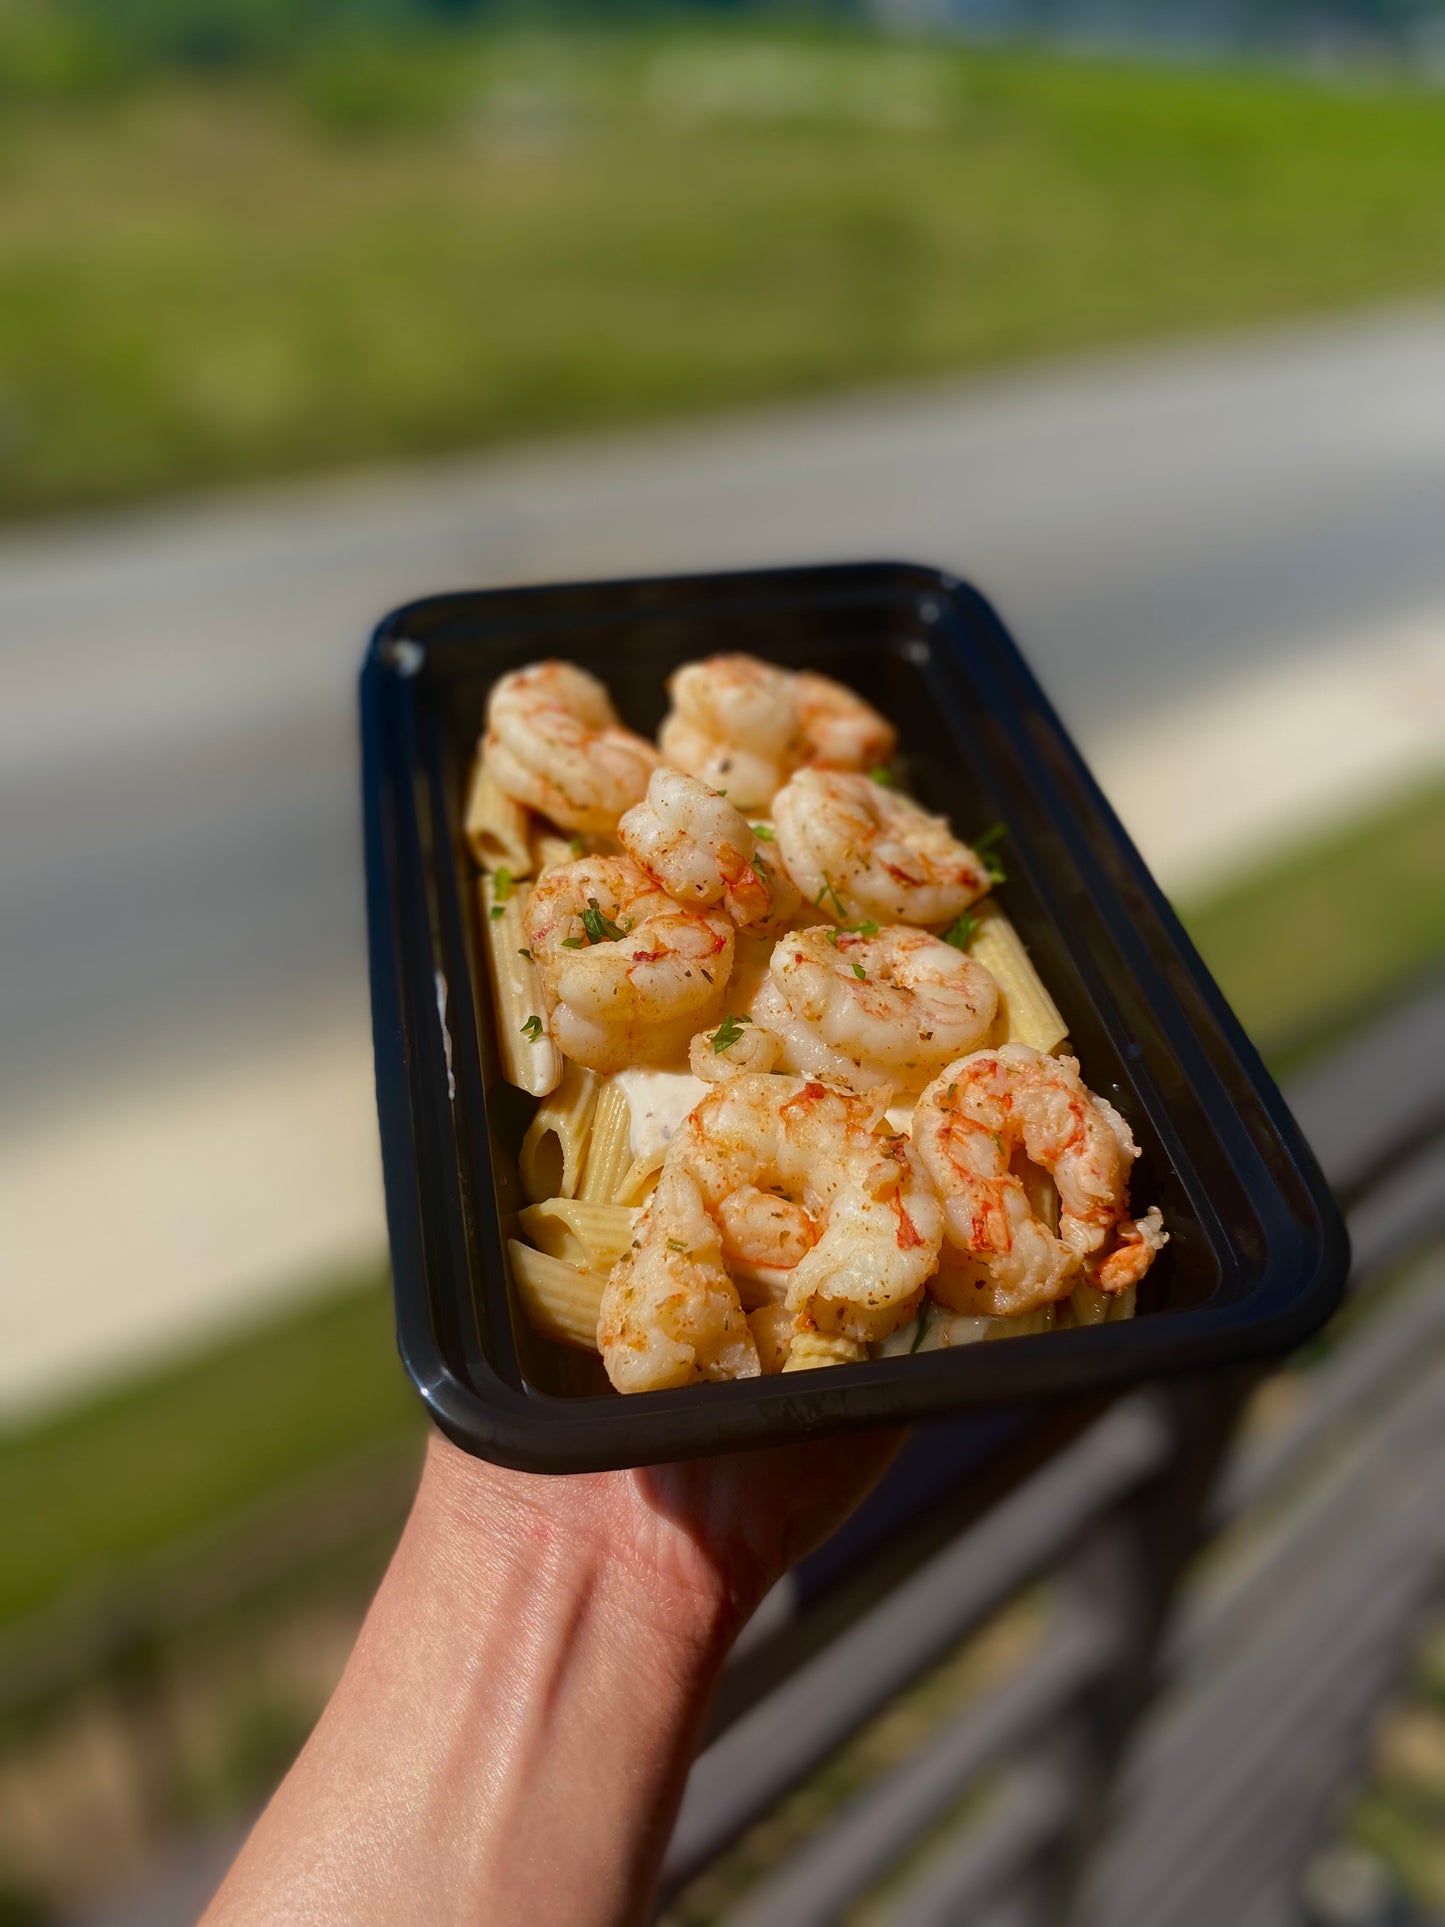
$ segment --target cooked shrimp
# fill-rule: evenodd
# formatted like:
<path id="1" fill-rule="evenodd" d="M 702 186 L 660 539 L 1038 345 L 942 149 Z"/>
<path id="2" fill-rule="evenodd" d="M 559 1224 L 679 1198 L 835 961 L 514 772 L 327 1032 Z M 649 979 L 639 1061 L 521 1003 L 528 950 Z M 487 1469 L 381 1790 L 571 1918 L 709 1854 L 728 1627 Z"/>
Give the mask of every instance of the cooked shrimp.
<path id="1" fill-rule="evenodd" d="M 768 915 L 747 926 L 748 935 L 773 936 L 793 926 L 804 909 L 803 899 L 771 846 L 772 833 L 769 825 L 753 825 L 754 830 L 760 827 L 768 831 L 769 841 L 755 841 L 751 864 L 768 889 L 771 901 Z"/>
<path id="2" fill-rule="evenodd" d="M 721 1235 L 696 1182 L 683 1169 L 665 1167 L 635 1233 L 632 1249 L 613 1267 L 601 1297 L 597 1342 L 611 1383 L 622 1393 L 673 1388 L 699 1381 L 755 1377 L 760 1371 L 757 1349 L 736 1289 L 724 1266 Z"/>
<path id="3" fill-rule="evenodd" d="M 928 814 L 912 801 L 863 775 L 803 769 L 774 797 L 772 811 L 779 853 L 794 884 L 824 915 L 842 923 L 863 918 L 919 925 L 948 923 L 991 887 L 986 864 L 954 836 L 945 819 Z"/>
<path id="4" fill-rule="evenodd" d="M 1111 1251 L 1085 1264 L 1090 1280 L 1096 1288 L 1114 1294 L 1137 1287 L 1148 1270 L 1158 1252 L 1168 1240 L 1159 1207 L 1153 1206 L 1138 1220 L 1122 1220 L 1117 1227 L 1117 1242 Z"/>
<path id="5" fill-rule="evenodd" d="M 605 687 L 580 667 L 563 661 L 544 661 L 504 675 L 494 686 L 488 704 L 483 751 L 489 772 L 506 795 L 569 830 L 612 833 L 621 814 L 640 799 L 658 759 L 653 747 L 641 737 L 621 727 Z"/>
<path id="6" fill-rule="evenodd" d="M 594 856 L 546 871 L 531 892 L 523 918 L 529 947 L 541 974 L 550 1033 L 564 1054 L 601 1073 L 665 1060 L 682 1051 L 692 1033 L 718 1013 L 735 956 L 733 926 L 721 911 L 687 909 L 675 902 L 632 858 Z"/>
<path id="7" fill-rule="evenodd" d="M 808 1237 L 807 1249 L 779 1274 L 777 1293 L 792 1312 L 825 1330 L 867 1341 L 882 1337 L 911 1316 L 937 1260 L 942 1236 L 942 1212 L 932 1186 L 907 1140 L 886 1136 L 879 1128 L 887 1092 L 860 1096 L 800 1078 L 743 1074 L 721 1083 L 697 1104 L 668 1145 L 667 1164 L 695 1179 L 709 1213 L 725 1228 L 724 1241 L 786 1257 Z M 772 1220 L 769 1197 L 796 1208 Z"/>
<path id="8" fill-rule="evenodd" d="M 781 1037 L 783 1068 L 813 1075 L 831 1075 L 858 1089 L 887 1083 L 902 1091 L 917 1091 L 944 1065 L 983 1042 L 997 1012 L 998 986 L 984 965 L 927 931 L 901 925 L 845 931 L 829 925 L 788 933 L 773 947 L 769 982 L 778 1002 L 766 996 L 754 1002 L 754 1015 Z"/>
<path id="9" fill-rule="evenodd" d="M 817 1241 L 818 1228 L 806 1210 L 789 1198 L 748 1184 L 723 1197 L 716 1211 L 725 1256 L 750 1266 L 790 1272 Z"/>
<path id="10" fill-rule="evenodd" d="M 682 666 L 668 682 L 673 705 L 658 738 L 664 757 L 747 809 L 763 807 L 794 770 L 804 765 L 859 771 L 886 761 L 896 745 L 896 731 L 877 711 L 844 685 L 815 672 L 790 673 L 746 655 L 729 653 Z"/>
<path id="11" fill-rule="evenodd" d="M 1141 1277 L 1165 1238 L 1157 1210 L 1135 1223 L 1128 1219 L 1128 1173 L 1138 1152 L 1125 1122 L 1108 1102 L 1083 1086 L 1076 1061 L 1045 1056 L 1026 1045 L 1009 1044 L 960 1059 L 940 1073 L 921 1095 L 913 1116 L 912 1139 L 943 1200 L 948 1246 L 945 1263 L 930 1285 L 934 1295 L 957 1312 L 1015 1317 L 1066 1296 L 1081 1273 L 1104 1290 L 1121 1291 Z M 1024 1182 L 1009 1167 L 1016 1151 L 1053 1176 L 1061 1206 L 1057 1234 L 1034 1211 Z"/>
<path id="12" fill-rule="evenodd" d="M 763 807 L 802 758 L 803 738 L 788 673 L 743 654 L 729 654 L 683 665 L 668 681 L 673 708 L 661 727 L 659 742 L 664 757 L 744 809 Z"/>
<path id="13" fill-rule="evenodd" d="M 796 1332 L 797 1322 L 786 1306 L 770 1301 L 748 1312 L 748 1323 L 757 1347 L 762 1373 L 768 1375 L 781 1372 L 787 1362 Z"/>
<path id="14" fill-rule="evenodd" d="M 694 777 L 664 766 L 652 772 L 645 800 L 627 811 L 618 824 L 617 834 L 624 848 L 672 896 L 688 906 L 720 903 L 739 927 L 765 923 L 772 915 L 772 892 L 753 862 L 754 836 L 749 824 L 730 801 Z"/>
<path id="15" fill-rule="evenodd" d="M 850 688 L 816 672 L 796 672 L 792 678 L 792 687 L 805 744 L 805 761 L 812 766 L 841 770 L 867 770 L 887 762 L 896 747 L 897 733 L 893 726 Z"/>
<path id="16" fill-rule="evenodd" d="M 696 1033 L 689 1043 L 689 1066 L 694 1076 L 708 1083 L 717 1083 L 746 1072 L 767 1074 L 777 1062 L 780 1039 L 767 1029 L 746 1017 L 729 1017 L 714 1030 Z"/>

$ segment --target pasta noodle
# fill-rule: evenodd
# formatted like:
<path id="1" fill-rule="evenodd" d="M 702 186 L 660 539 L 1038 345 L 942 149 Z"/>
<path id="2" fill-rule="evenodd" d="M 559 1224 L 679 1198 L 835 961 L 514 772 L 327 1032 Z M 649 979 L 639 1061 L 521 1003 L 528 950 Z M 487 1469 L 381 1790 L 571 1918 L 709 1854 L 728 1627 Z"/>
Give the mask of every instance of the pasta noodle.
<path id="1" fill-rule="evenodd" d="M 1000 996 L 998 1042 L 1025 1043 L 1043 1052 L 1055 1051 L 1067 1036 L 1067 1026 L 1038 974 L 1019 935 L 1004 911 L 990 897 L 974 907 L 977 926 L 968 944 L 969 954 L 988 969 L 998 983 Z"/>
<path id="2" fill-rule="evenodd" d="M 615 1195 L 618 1204 L 635 1205 L 642 1204 L 654 1188 L 665 1158 L 665 1150 L 659 1150 L 634 1159 L 619 1182 Z"/>
<path id="3" fill-rule="evenodd" d="M 528 888 L 514 886 L 499 874 L 484 874 L 479 881 L 480 915 L 488 955 L 499 1046 L 507 1080 L 533 1096 L 545 1096 L 558 1086 L 562 1069 L 561 1054 L 545 1030 L 540 1012 L 544 1009 L 538 972 L 527 953 L 523 915 Z"/>
<path id="4" fill-rule="evenodd" d="M 544 1336 L 578 1349 L 597 1351 L 596 1334 L 605 1277 L 548 1255 L 516 1239 L 508 1239 L 507 1246 L 518 1295 L 530 1324 Z"/>
<path id="5" fill-rule="evenodd" d="M 532 840 L 532 855 L 538 874 L 574 859 L 579 853 L 578 840 L 566 838 L 552 831 L 538 831 Z"/>
<path id="6" fill-rule="evenodd" d="M 530 1243 L 547 1254 L 583 1268 L 606 1274 L 631 1246 L 635 1213 L 623 1206 L 579 1199 L 553 1198 L 524 1209 L 518 1219 Z"/>
<path id="7" fill-rule="evenodd" d="M 982 1334 L 986 1342 L 1014 1337 L 1032 1335 L 1054 1329 L 1058 1322 L 1059 1306 L 1050 1303 L 1028 1312 L 1007 1318 L 992 1318 L 988 1320 L 988 1329 Z"/>
<path id="8" fill-rule="evenodd" d="M 1094 1325 L 1110 1322 L 1126 1322 L 1134 1317 L 1137 1305 L 1137 1288 L 1131 1287 L 1117 1293 L 1105 1293 L 1081 1282 L 1059 1307 L 1060 1321 L 1082 1326 Z"/>
<path id="9" fill-rule="evenodd" d="M 515 877 L 529 876 L 534 862 L 529 837 L 529 813 L 500 790 L 479 753 L 475 763 L 464 816 L 464 833 L 478 867 L 490 872 L 505 868 Z"/>
<path id="10" fill-rule="evenodd" d="M 807 1329 L 795 1332 L 782 1372 L 787 1373 L 813 1369 L 843 1363 L 859 1362 L 868 1356 L 867 1346 L 861 1342 L 839 1334 Z"/>
<path id="11" fill-rule="evenodd" d="M 599 1092 L 593 1118 L 590 1143 L 579 1195 L 585 1200 L 611 1204 L 618 1201 L 619 1193 L 633 1163 L 630 1140 L 631 1122 L 630 1108 L 621 1089 L 614 1083 L 604 1082 Z"/>
<path id="12" fill-rule="evenodd" d="M 564 1060 L 560 1081 L 538 1109 L 524 1135 L 519 1156 L 519 1170 L 524 1193 L 532 1204 L 558 1197 L 575 1198 L 580 1185 L 588 1151 L 588 1140 L 600 1082 L 596 1073 L 570 1060 Z"/>

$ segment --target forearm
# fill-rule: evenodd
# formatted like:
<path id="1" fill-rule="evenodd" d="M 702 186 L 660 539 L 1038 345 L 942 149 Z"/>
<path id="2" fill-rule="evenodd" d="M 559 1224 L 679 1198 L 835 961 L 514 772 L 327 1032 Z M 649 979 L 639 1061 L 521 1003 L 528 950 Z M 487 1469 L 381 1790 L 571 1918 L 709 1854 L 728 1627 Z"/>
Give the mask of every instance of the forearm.
<path id="1" fill-rule="evenodd" d="M 585 1505 L 554 1509 L 536 1484 L 478 1467 L 439 1443 L 433 1450 L 414 1512 L 330 1707 L 206 1916 L 204 1927 L 266 1922 L 505 1927 L 609 1927 L 638 1918 L 663 1846 L 702 1712 L 737 1616 L 752 1601 L 731 1598 L 712 1560 L 680 1529 L 661 1519 L 651 1546 L 609 1534 L 601 1504 L 595 1531 Z"/>

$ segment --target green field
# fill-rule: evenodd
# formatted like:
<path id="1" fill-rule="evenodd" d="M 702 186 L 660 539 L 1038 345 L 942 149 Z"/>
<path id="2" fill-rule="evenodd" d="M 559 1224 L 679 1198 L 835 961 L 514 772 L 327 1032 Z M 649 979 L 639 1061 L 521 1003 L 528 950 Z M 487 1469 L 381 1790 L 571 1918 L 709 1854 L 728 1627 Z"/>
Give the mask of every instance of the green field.
<path id="1" fill-rule="evenodd" d="M 1445 116 L 1438 97 L 1400 83 L 1325 84 L 1263 71 L 1169 70 L 1023 54 L 749 33 L 572 39 L 500 37 L 324 48 L 267 77 L 157 77 L 83 99 L 12 100 L 0 121 L 0 512 L 14 515 L 660 414 L 916 377 L 1170 333 L 1189 333 L 1445 288 Z"/>
<path id="2" fill-rule="evenodd" d="M 139 1560 L 240 1514 L 250 1505 L 380 1441 L 419 1433 L 421 1413 L 394 1352 L 389 1291 L 382 1279 L 349 1282 L 300 1312 L 182 1363 L 153 1370 L 110 1393 L 0 1439 L 0 1520 L 5 1521 L 6 1555 L 0 1562 L 0 1623 L 25 1616 L 67 1595 L 100 1595 Z"/>
<path id="3" fill-rule="evenodd" d="M 182 1364 L 161 1368 L 121 1390 L 0 1440 L 0 1517 L 6 1524 L 7 1558 L 0 1562 L 0 1623 L 77 1592 L 94 1593 L 135 1563 L 380 1440 L 417 1436 L 422 1418 L 393 1353 L 389 1295 L 380 1279 L 339 1292 L 280 1322 Z M 1338 1027 L 1445 957 L 1445 786 L 1291 855 L 1213 900 L 1185 910 L 1188 925 L 1244 1020 L 1262 1044 L 1296 1050 L 1312 1034 Z"/>
<path id="4" fill-rule="evenodd" d="M 1431 785 L 1382 814 L 1323 837 L 1183 911 L 1191 934 L 1233 1005 L 1278 1072 L 1284 1072 L 1380 1004 L 1405 983 L 1445 964 L 1445 787 Z"/>

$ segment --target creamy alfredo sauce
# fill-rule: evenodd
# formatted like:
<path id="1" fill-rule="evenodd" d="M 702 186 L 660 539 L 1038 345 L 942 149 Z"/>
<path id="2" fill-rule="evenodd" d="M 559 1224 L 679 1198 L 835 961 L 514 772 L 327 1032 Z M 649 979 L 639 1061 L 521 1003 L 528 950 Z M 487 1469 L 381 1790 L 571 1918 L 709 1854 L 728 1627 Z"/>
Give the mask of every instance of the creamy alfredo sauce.
<path id="1" fill-rule="evenodd" d="M 612 1080 L 627 1099 L 630 1116 L 629 1143 L 634 1158 L 648 1158 L 663 1150 L 687 1115 L 711 1087 L 688 1072 L 632 1068 L 615 1073 Z"/>

